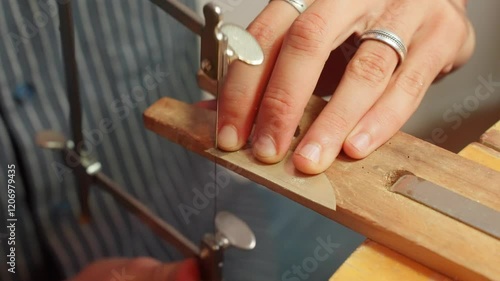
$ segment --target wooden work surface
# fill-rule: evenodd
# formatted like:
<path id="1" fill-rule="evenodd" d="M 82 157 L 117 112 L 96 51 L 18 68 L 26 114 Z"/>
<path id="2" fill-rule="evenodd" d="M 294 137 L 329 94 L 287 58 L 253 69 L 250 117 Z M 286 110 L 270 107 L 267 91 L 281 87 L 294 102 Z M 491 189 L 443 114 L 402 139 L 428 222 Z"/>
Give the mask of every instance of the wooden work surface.
<path id="1" fill-rule="evenodd" d="M 396 280 L 421 281 L 436 280 L 452 280 L 447 277 L 400 254 L 371 240 L 367 239 L 344 263 L 335 273 L 329 281 L 358 281 L 371 280 L 375 281 Z M 463 149 L 459 154 L 464 157 L 475 161 L 500 172 L 500 121 L 499 121 L 482 135 L 479 142 L 472 143 Z"/>
<path id="2" fill-rule="evenodd" d="M 403 133 L 398 133 L 382 147 L 363 160 L 355 161 L 341 155 L 325 173 L 334 187 L 337 199 L 337 211 L 312 202 L 306 195 L 292 196 L 282 193 L 274 186 L 268 186 L 273 190 L 364 235 L 380 244 L 390 248 L 426 266 L 452 277 L 470 280 L 485 280 L 498 278 L 500 274 L 500 241 L 492 237 L 411 200 L 391 192 L 387 189 L 403 174 L 411 173 L 440 185 L 489 207 L 500 211 L 500 173 L 491 169 Z M 213 137 L 215 112 L 191 106 L 168 98 L 162 98 L 144 112 L 144 121 L 147 128 L 201 155 L 218 162 L 259 183 L 266 185 L 267 180 L 251 173 L 243 166 L 230 165 L 217 155 L 210 152 L 213 145 Z M 324 106 L 326 102 L 312 97 L 300 125 L 302 135 L 295 139 L 292 149 Z"/>

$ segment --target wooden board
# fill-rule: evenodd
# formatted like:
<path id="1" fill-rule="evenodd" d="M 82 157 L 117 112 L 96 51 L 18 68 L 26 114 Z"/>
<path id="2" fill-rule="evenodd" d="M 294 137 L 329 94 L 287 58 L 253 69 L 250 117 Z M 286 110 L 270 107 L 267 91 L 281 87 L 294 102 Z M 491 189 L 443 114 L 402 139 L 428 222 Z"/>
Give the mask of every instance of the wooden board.
<path id="1" fill-rule="evenodd" d="M 480 141 L 483 145 L 487 146 L 499 152 L 500 152 L 500 121 L 499 121 L 481 136 Z"/>
<path id="2" fill-rule="evenodd" d="M 399 254 L 388 248 L 368 239 L 362 244 L 356 250 L 333 275 L 329 281 L 353 281 L 376 280 L 395 280 L 418 281 L 441 280 L 452 280 L 404 256 Z M 500 153 L 495 149 L 476 143 L 471 143 L 460 152 L 459 155 L 491 168 L 500 172 Z M 500 120 L 482 136 L 481 140 L 486 140 L 491 144 L 496 143 L 500 143 L 500 133 L 490 133 L 500 129 Z"/>
<path id="3" fill-rule="evenodd" d="M 463 150 L 458 154 L 466 158 L 474 161 L 497 171 L 500 172 L 500 151 L 495 150 L 487 146 L 483 145 L 479 143 L 472 143 Z"/>
<path id="4" fill-rule="evenodd" d="M 383 281 L 392 280 L 397 281 L 401 280 L 410 281 L 451 281 L 451 279 L 412 260 L 398 253 L 371 240 L 367 239 L 344 263 L 330 279 L 330 281 Z"/>
<path id="5" fill-rule="evenodd" d="M 335 189 L 337 197 L 337 211 L 318 205 L 310 205 L 307 198 L 298 196 L 292 199 L 378 242 L 450 277 L 468 280 L 479 280 L 496 279 L 500 274 L 500 241 L 408 199 L 388 191 L 388 187 L 402 174 L 411 173 L 443 186 L 492 208 L 500 211 L 500 173 L 403 133 L 398 133 L 382 147 L 363 160 L 355 161 L 341 155 L 325 173 Z M 187 148 L 213 160 L 215 156 L 206 151 L 213 146 L 214 112 L 198 108 L 164 97 L 151 106 L 144 114 L 144 121 L 147 128 Z M 313 96 L 300 125 L 302 135 L 324 106 L 325 102 Z M 236 167 L 230 164 L 230 168 L 247 177 L 258 182 L 262 180 L 247 172 L 244 167 Z M 221 159 L 217 159 L 218 163 L 228 164 Z M 294 140 L 295 147 L 301 136 Z"/>

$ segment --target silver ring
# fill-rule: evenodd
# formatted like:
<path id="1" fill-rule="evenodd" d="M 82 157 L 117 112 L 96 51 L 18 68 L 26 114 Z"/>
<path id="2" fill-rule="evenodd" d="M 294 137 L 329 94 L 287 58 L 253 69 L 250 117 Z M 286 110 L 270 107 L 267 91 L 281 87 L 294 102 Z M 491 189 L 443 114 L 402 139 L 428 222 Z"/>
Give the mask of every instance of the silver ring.
<path id="1" fill-rule="evenodd" d="M 300 14 L 302 14 L 307 8 L 307 7 L 306 3 L 302 0 L 280 0 L 286 2 L 293 6 L 299 13 Z M 274 0 L 269 0 L 272 1 Z"/>
<path id="2" fill-rule="evenodd" d="M 386 30 L 380 29 L 375 29 L 373 30 L 369 30 L 363 33 L 360 39 L 360 43 L 366 40 L 375 40 L 386 44 L 396 51 L 399 57 L 399 65 L 403 62 L 407 54 L 407 49 L 404 43 L 401 38 L 392 32 Z"/>

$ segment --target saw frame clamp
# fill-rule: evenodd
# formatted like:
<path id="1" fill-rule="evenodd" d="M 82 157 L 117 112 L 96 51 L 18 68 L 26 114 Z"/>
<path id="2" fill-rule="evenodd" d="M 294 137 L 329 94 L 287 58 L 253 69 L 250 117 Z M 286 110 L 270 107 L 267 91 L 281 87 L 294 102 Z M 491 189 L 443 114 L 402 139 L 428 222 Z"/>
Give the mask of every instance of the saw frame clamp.
<path id="1" fill-rule="evenodd" d="M 91 221 L 91 211 L 89 205 L 89 194 L 91 186 L 96 186 L 110 194 L 119 204 L 135 215 L 156 234 L 172 245 L 187 258 L 198 257 L 202 281 L 223 281 L 223 268 L 224 250 L 231 246 L 239 249 L 250 250 L 256 246 L 255 235 L 246 223 L 234 215 L 226 211 L 214 212 L 214 233 L 206 233 L 198 247 L 173 227 L 152 212 L 143 204 L 129 194 L 101 171 L 101 163 L 89 155 L 79 144 L 83 143 L 82 122 L 82 111 L 80 98 L 78 70 L 75 53 L 74 31 L 70 0 L 62 4 L 58 2 L 62 53 L 64 64 L 66 90 L 70 106 L 70 125 L 72 136 L 69 140 L 63 133 L 48 130 L 36 133 L 36 144 L 42 148 L 61 151 L 68 167 L 74 171 L 78 182 L 81 213 L 80 222 L 87 223 Z M 201 88 L 219 96 L 229 64 L 237 60 L 250 65 L 260 65 L 264 59 L 263 52 L 256 40 L 244 29 L 236 25 L 224 23 L 221 8 L 211 3 L 204 6 L 205 25 L 197 14 L 180 2 L 173 0 L 150 0 L 193 32 L 201 37 L 200 70 L 198 74 L 198 83 Z M 217 150 L 217 139 L 213 145 Z M 215 131 L 218 125 L 216 120 Z"/>

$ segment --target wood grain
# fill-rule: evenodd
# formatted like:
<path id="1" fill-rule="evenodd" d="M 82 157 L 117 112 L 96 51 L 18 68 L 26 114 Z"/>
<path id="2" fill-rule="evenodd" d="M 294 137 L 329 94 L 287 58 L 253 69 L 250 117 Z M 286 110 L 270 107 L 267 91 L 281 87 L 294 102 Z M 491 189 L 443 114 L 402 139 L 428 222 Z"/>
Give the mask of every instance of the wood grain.
<path id="1" fill-rule="evenodd" d="M 388 248 L 368 239 L 362 244 L 356 250 L 332 276 L 330 281 L 353 281 L 376 280 L 395 280 L 418 281 L 443 280 L 451 280 L 446 277 Z M 486 140 L 491 145 L 487 146 L 476 143 L 471 143 L 458 154 L 463 157 L 474 161 L 500 172 L 500 152 L 490 147 L 493 143 L 500 143 L 500 133 L 490 133 L 496 130 L 500 130 L 500 120 L 482 136 L 480 140 Z"/>
<path id="2" fill-rule="evenodd" d="M 368 237 L 373 240 L 450 277 L 468 280 L 480 280 L 495 279 L 500 276 L 500 241 L 406 198 L 390 192 L 387 188 L 402 174 L 411 173 L 440 185 L 495 209 L 500 211 L 500 173 L 403 133 L 397 133 L 393 138 L 365 159 L 356 161 L 341 155 L 325 173 L 335 189 L 337 200 L 337 212 L 319 205 L 309 205 L 307 198 L 291 198 L 298 202 Z M 187 148 L 213 160 L 215 156 L 206 151 L 213 146 L 214 112 L 194 107 L 165 97 L 152 105 L 144 114 L 144 121 L 147 128 Z M 300 125 L 301 134 L 294 142 L 293 148 L 326 103 L 313 97 L 308 106 Z M 244 167 L 228 167 L 253 180 L 252 175 L 246 173 Z"/>

